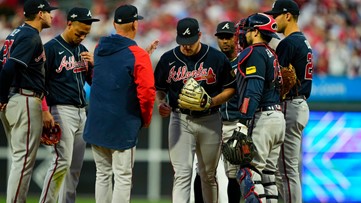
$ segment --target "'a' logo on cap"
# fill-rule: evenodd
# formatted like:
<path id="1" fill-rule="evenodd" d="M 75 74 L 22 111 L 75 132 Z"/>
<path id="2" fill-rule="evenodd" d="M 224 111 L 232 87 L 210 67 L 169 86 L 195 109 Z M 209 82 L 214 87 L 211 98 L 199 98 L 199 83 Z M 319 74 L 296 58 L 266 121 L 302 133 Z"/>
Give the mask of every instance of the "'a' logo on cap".
<path id="1" fill-rule="evenodd" d="M 226 23 L 222 28 L 222 29 L 226 29 L 229 30 L 230 29 L 229 24 L 230 23 Z"/>
<path id="2" fill-rule="evenodd" d="M 44 8 L 46 6 L 43 4 L 41 4 L 37 7 L 40 9 Z"/>
<path id="3" fill-rule="evenodd" d="M 190 29 L 188 27 L 182 34 L 182 35 L 186 35 L 187 33 L 187 35 L 191 35 Z"/>
<path id="4" fill-rule="evenodd" d="M 72 14 L 70 17 L 74 19 L 75 18 L 78 16 L 76 14 Z"/>
<path id="5" fill-rule="evenodd" d="M 87 15 L 87 16 L 92 17 L 90 10 Z"/>

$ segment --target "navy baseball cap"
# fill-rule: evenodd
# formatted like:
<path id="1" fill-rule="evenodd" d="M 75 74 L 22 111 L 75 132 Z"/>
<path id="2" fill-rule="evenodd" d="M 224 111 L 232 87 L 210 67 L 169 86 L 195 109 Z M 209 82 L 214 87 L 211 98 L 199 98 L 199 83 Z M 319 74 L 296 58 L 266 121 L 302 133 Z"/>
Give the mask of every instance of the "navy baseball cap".
<path id="1" fill-rule="evenodd" d="M 294 15 L 299 15 L 300 13 L 299 8 L 296 2 L 292 0 L 277 0 L 273 3 L 272 10 L 264 12 L 265 13 L 271 15 L 275 15 L 289 12 L 290 13 Z"/>
<path id="2" fill-rule="evenodd" d="M 123 24 L 132 22 L 136 20 L 139 20 L 144 19 L 143 16 L 138 15 L 138 11 L 136 7 L 132 5 L 126 4 L 127 5 L 122 5 L 116 9 L 114 17 L 114 22 L 118 24 Z"/>
<path id="3" fill-rule="evenodd" d="M 199 34 L 200 31 L 198 22 L 196 19 L 187 17 L 189 18 L 185 18 L 178 21 L 177 28 L 177 33 L 176 42 L 181 45 L 187 45 L 194 44 L 199 38 L 198 34 Z"/>
<path id="4" fill-rule="evenodd" d="M 40 11 L 45 11 L 49 12 L 53 10 L 57 9 L 57 7 L 53 7 L 47 2 L 49 1 L 43 0 L 26 0 L 24 4 L 24 15 L 35 14 L 39 12 Z"/>
<path id="5" fill-rule="evenodd" d="M 86 8 L 74 7 L 68 12 L 67 19 L 69 21 L 89 22 L 95 22 L 100 20 L 98 19 L 92 18 L 92 15 L 90 10 Z"/>
<path id="6" fill-rule="evenodd" d="M 216 36 L 223 34 L 228 34 L 232 35 L 235 34 L 236 30 L 235 28 L 235 24 L 233 22 L 227 21 L 223 21 L 225 22 L 222 22 L 217 25 L 217 29 L 215 35 Z"/>

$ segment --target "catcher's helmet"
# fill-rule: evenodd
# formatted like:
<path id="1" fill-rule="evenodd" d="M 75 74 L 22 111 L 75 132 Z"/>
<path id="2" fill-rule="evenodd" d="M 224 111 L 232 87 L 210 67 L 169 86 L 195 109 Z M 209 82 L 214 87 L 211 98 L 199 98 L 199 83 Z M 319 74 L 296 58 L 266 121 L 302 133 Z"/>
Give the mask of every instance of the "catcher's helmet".
<path id="1" fill-rule="evenodd" d="M 275 20 L 270 16 L 263 13 L 256 13 L 251 15 L 245 19 L 240 20 L 244 20 L 243 24 L 240 21 L 240 35 L 244 34 L 240 38 L 244 37 L 246 31 L 250 29 L 256 29 L 260 31 L 266 39 L 265 39 L 267 42 L 271 40 L 271 38 L 276 38 L 280 39 L 276 33 L 277 29 L 277 24 Z M 240 41 L 241 44 L 241 40 Z"/>

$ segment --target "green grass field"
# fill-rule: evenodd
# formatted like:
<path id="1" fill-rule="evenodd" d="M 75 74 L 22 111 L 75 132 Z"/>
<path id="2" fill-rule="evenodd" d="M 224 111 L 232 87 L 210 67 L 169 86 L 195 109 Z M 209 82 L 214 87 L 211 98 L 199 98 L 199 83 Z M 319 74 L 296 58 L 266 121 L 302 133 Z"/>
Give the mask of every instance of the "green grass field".
<path id="1" fill-rule="evenodd" d="M 171 203 L 171 201 L 170 199 L 166 199 L 162 200 L 152 201 L 144 199 L 135 198 L 131 200 L 131 203 Z M 77 197 L 76 203 L 95 203 L 94 197 L 86 196 L 85 196 L 82 195 Z M 27 203 L 38 203 L 39 201 L 39 197 L 29 196 L 27 200 Z M 0 196 L 0 203 L 5 203 L 6 199 L 5 196 Z"/>

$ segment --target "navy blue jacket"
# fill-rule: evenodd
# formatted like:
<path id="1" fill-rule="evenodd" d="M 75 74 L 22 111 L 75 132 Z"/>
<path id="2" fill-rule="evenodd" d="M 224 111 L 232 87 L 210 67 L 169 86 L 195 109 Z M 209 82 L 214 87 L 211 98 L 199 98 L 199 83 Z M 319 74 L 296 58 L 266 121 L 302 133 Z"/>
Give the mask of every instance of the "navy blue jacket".
<path id="1" fill-rule="evenodd" d="M 89 143 L 111 149 L 119 150 L 123 150 L 131 148 L 135 146 L 137 142 L 140 129 L 143 125 L 149 125 L 151 118 L 155 97 L 155 92 L 153 71 L 149 55 L 146 51 L 137 46 L 135 41 L 125 37 L 116 34 L 110 36 L 101 38 L 94 54 L 94 67 L 93 82 L 91 86 L 87 120 L 84 132 L 84 140 Z"/>

